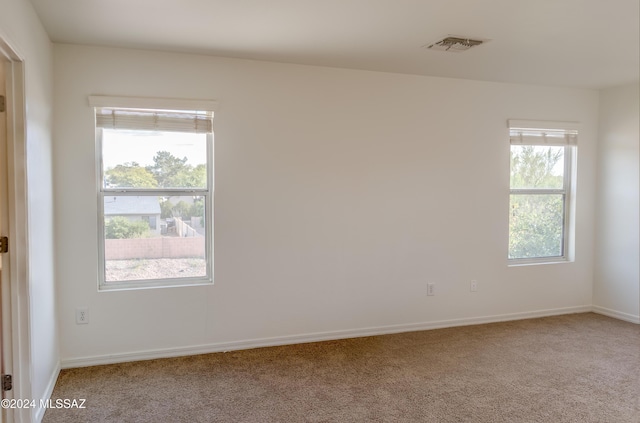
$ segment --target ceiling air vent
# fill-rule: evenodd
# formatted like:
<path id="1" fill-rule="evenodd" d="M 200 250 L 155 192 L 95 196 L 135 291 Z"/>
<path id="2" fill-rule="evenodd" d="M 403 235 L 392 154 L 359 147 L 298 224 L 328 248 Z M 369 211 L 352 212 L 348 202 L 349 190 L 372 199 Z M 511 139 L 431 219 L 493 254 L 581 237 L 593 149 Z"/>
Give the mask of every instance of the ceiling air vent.
<path id="1" fill-rule="evenodd" d="M 482 44 L 490 40 L 482 39 L 475 39 L 464 37 L 450 36 L 445 38 L 426 46 L 428 49 L 451 52 L 459 53 Z"/>

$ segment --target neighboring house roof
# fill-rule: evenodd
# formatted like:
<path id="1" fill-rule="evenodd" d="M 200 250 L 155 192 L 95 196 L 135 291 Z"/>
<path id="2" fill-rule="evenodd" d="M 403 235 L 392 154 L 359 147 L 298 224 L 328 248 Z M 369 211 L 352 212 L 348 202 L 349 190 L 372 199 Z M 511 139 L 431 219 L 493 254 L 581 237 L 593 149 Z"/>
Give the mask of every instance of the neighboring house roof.
<path id="1" fill-rule="evenodd" d="M 158 197 L 156 196 L 104 196 L 104 215 L 150 215 L 161 214 L 161 210 Z"/>

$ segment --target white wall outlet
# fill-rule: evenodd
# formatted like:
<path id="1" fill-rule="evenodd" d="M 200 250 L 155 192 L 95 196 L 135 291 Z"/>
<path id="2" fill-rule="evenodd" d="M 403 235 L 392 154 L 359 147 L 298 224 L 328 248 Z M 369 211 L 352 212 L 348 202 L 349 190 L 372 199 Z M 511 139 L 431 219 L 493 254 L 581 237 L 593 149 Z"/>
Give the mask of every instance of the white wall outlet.
<path id="1" fill-rule="evenodd" d="M 478 284 L 477 280 L 471 280 L 470 287 L 470 291 L 473 292 L 477 292 L 478 288 Z"/>
<path id="2" fill-rule="evenodd" d="M 435 283 L 428 283 L 427 286 L 427 295 L 430 296 L 434 296 L 435 294 Z"/>
<path id="3" fill-rule="evenodd" d="M 76 324 L 88 324 L 89 322 L 89 314 L 88 307 L 79 307 L 77 308 L 76 309 Z"/>

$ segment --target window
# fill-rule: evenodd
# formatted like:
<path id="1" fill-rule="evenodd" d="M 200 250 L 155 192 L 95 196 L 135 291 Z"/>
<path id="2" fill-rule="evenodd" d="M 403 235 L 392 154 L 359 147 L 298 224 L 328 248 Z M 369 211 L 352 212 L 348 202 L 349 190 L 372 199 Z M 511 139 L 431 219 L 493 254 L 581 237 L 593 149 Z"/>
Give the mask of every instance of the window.
<path id="1" fill-rule="evenodd" d="M 568 260 L 572 210 L 571 194 L 578 132 L 576 124 L 572 123 L 522 121 L 510 120 L 510 184 L 509 237 L 508 258 L 511 264 L 540 263 L 563 261 Z"/>
<path id="2" fill-rule="evenodd" d="M 116 289 L 212 283 L 213 278 L 212 243 L 213 213 L 213 102 L 90 96 L 90 103 L 95 109 L 98 186 L 99 289 Z"/>

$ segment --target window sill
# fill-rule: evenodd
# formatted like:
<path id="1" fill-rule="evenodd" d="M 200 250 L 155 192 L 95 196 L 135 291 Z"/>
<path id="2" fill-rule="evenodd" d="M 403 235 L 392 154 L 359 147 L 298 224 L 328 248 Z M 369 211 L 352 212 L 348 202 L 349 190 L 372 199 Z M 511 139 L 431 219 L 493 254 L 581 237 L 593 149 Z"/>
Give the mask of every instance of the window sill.
<path id="1" fill-rule="evenodd" d="M 197 279 L 183 280 L 170 279 L 160 280 L 154 280 L 150 282 L 137 281 L 115 282 L 105 283 L 98 286 L 98 292 L 124 291 L 149 289 L 166 288 L 175 288 L 201 286 L 213 286 L 214 284 L 212 279 L 202 278 Z"/>
<path id="2" fill-rule="evenodd" d="M 547 258 L 523 259 L 509 259 L 506 267 L 520 267 L 524 266 L 545 265 L 561 264 L 566 263 L 570 263 L 574 261 L 564 257 L 551 257 Z"/>

